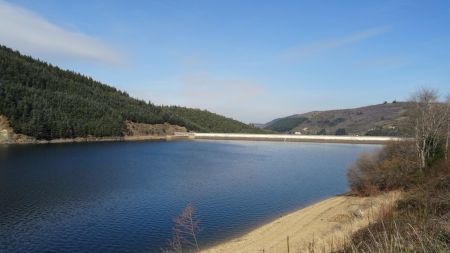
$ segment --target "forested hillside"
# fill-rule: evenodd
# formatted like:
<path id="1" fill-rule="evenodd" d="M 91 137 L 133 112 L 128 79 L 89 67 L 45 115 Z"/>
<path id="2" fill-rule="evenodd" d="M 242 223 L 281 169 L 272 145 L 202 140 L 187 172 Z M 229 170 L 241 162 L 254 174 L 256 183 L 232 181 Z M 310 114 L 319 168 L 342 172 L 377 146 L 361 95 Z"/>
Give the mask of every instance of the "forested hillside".
<path id="1" fill-rule="evenodd" d="M 196 126 L 200 126 L 204 129 L 209 132 L 220 132 L 237 133 L 241 132 L 250 133 L 260 133 L 264 132 L 260 129 L 255 127 L 251 127 L 248 125 L 238 121 L 228 118 L 226 118 L 220 115 L 203 110 L 176 106 L 166 106 L 162 108 L 172 114 L 173 114 L 189 120 L 190 122 L 195 124 Z"/>
<path id="2" fill-rule="evenodd" d="M 166 123 L 184 126 L 189 130 L 207 132 L 254 132 L 259 130 L 242 123 L 210 112 L 193 109 L 174 107 L 163 107 L 132 98 L 127 93 L 96 81 L 80 74 L 64 70 L 46 63 L 21 54 L 6 47 L 0 45 L 0 115 L 6 116 L 15 132 L 42 139 L 68 138 L 92 136 L 123 136 L 126 121 L 151 124 Z"/>

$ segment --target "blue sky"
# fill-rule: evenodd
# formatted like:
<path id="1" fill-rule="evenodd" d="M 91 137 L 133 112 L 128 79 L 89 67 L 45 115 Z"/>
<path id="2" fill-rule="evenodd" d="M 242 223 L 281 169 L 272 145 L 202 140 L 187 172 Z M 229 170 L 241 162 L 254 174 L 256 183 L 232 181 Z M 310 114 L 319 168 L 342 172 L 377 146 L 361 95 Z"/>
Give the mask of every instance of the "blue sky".
<path id="1" fill-rule="evenodd" d="M 307 111 L 354 107 L 394 100 L 406 100 L 417 88 L 426 87 L 437 89 L 444 95 L 450 91 L 450 1 L 254 1 L 247 0 L 207 1 L 170 0 L 150 1 L 124 1 L 0 0 L 0 43 L 67 69 L 71 69 L 128 92 L 133 97 L 151 101 L 156 104 L 172 104 L 206 109 L 246 122 L 266 122 L 274 118 Z"/>

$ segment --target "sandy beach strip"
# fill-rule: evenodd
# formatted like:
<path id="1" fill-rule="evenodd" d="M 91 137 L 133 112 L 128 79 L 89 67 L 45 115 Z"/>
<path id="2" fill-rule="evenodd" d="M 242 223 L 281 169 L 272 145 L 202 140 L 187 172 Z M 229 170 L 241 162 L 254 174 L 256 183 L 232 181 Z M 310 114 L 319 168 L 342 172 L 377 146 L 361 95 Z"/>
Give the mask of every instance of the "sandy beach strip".
<path id="1" fill-rule="evenodd" d="M 312 246 L 318 252 L 330 252 L 332 247 L 336 247 L 342 244 L 343 240 L 354 232 L 365 227 L 372 222 L 378 217 L 380 212 L 385 211 L 393 205 L 396 200 L 400 197 L 401 193 L 397 192 L 392 192 L 374 197 L 364 197 L 338 196 L 330 198 L 281 217 L 250 232 L 244 235 L 226 242 L 201 251 L 205 253 L 237 253 L 241 252 L 252 253 L 271 253 L 288 252 L 288 240 L 289 242 L 289 252 L 310 252 Z"/>

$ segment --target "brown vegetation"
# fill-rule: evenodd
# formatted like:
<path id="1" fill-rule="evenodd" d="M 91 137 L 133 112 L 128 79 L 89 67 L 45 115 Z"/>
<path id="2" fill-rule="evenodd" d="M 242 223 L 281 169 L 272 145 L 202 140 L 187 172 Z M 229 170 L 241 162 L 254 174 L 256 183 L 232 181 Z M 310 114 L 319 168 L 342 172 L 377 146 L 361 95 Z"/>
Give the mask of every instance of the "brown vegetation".
<path id="1" fill-rule="evenodd" d="M 168 253 L 196 252 L 200 250 L 197 238 L 199 231 L 199 222 L 196 216 L 194 207 L 189 203 L 174 220 L 174 225 L 172 231 L 172 238 L 169 242 L 169 248 L 162 251 Z"/>
<path id="2" fill-rule="evenodd" d="M 417 178 L 417 172 L 419 167 L 414 150 L 414 143 L 402 141 L 400 142 L 393 142 L 388 144 L 381 150 L 374 154 L 364 154 L 359 157 L 355 164 L 350 167 L 347 174 L 350 187 L 353 193 L 363 196 L 369 196 L 380 192 L 400 189 L 404 190 L 411 186 Z"/>
<path id="3" fill-rule="evenodd" d="M 397 202 L 396 206 L 387 212 L 380 216 L 378 221 L 366 228 L 353 235 L 349 240 L 346 247 L 340 252 L 393 252 L 450 252 L 450 162 L 446 161 L 442 161 L 430 168 L 416 185 L 416 186 L 405 193 L 403 198 Z"/>

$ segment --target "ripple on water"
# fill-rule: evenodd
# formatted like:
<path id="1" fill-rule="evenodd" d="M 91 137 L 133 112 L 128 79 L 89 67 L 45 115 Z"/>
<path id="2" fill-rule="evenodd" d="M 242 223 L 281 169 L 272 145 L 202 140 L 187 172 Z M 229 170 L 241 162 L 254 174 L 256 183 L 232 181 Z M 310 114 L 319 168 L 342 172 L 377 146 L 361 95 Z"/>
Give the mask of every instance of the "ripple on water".
<path id="1" fill-rule="evenodd" d="M 191 141 L 184 142 L 87 143 L 81 144 L 10 146 L 0 157 L 0 252 L 159 252 L 170 237 L 172 220 L 188 202 L 192 202 L 198 213 L 202 230 L 200 237 L 202 245 L 218 242 L 237 234 L 243 233 L 253 227 L 318 199 L 344 192 L 346 188 L 345 169 L 359 153 L 375 150 L 380 146 L 368 145 L 294 143 L 223 141 Z"/>

